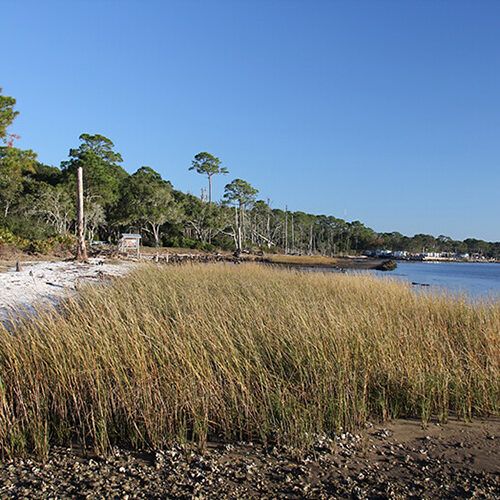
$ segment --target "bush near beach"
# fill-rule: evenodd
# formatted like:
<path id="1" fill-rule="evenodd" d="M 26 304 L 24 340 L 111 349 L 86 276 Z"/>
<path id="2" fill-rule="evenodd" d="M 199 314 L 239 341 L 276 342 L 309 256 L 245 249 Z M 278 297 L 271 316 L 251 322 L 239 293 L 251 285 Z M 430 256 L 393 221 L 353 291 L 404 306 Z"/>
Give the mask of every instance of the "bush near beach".
<path id="1" fill-rule="evenodd" d="M 105 454 L 113 444 L 134 448 L 159 448 L 177 441 L 193 441 L 202 445 L 208 440 L 256 440 L 307 448 L 316 435 L 363 426 L 368 420 L 413 417 L 445 421 L 451 413 L 466 419 L 500 412 L 500 305 L 495 299 L 473 303 L 467 297 L 415 292 L 405 284 L 363 276 L 320 273 L 305 274 L 253 265 L 144 266 L 125 278 L 104 286 L 88 286 L 54 310 L 0 328 L 0 447 L 5 456 L 33 451 L 44 457 L 52 444 L 77 444 Z"/>

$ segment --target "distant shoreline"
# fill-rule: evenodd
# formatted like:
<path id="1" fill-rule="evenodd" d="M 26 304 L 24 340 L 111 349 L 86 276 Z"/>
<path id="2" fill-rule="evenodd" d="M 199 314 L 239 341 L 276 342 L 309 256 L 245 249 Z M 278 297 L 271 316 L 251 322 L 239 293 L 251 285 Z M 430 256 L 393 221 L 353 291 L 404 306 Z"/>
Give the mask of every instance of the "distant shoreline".
<path id="1" fill-rule="evenodd" d="M 375 270 L 382 265 L 393 259 L 375 258 L 340 257 L 326 258 L 329 260 L 321 261 L 307 260 L 307 256 L 305 256 L 302 262 L 298 259 L 297 260 L 287 259 L 285 255 L 272 259 L 267 257 L 267 256 L 258 261 L 268 264 L 277 265 L 277 266 L 295 268 L 319 268 L 343 270 Z M 283 259 L 278 258 L 283 256 Z"/>

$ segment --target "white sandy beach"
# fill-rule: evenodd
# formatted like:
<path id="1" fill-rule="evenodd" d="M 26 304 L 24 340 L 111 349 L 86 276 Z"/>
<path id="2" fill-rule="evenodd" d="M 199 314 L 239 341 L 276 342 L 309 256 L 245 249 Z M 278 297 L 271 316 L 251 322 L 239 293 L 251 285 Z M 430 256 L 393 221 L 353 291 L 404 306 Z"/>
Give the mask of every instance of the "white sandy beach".
<path id="1" fill-rule="evenodd" d="M 122 276 L 129 272 L 135 265 L 131 263 L 110 264 L 100 259 L 91 259 L 88 264 L 73 262 L 23 262 L 21 271 L 16 271 L 15 265 L 7 268 L 6 272 L 0 273 L 0 321 L 9 318 L 9 312 L 18 310 L 17 314 L 24 310 L 28 311 L 37 303 L 53 304 L 63 297 L 75 292 L 75 286 L 87 282 L 96 282 L 107 276 Z"/>

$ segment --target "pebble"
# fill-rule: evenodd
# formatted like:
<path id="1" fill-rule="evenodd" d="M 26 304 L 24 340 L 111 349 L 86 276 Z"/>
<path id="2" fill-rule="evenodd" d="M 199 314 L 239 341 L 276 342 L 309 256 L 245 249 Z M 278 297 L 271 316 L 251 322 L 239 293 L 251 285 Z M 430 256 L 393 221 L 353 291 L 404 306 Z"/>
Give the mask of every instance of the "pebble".
<path id="1" fill-rule="evenodd" d="M 455 463 L 447 459 L 429 459 L 411 451 L 423 439 L 397 442 L 390 431 L 373 427 L 367 432 L 375 444 L 368 446 L 368 439 L 345 432 L 338 436 L 337 445 L 341 442 L 347 452 L 336 453 L 331 445 L 333 440 L 324 435 L 316 437 L 311 451 L 300 454 L 294 447 L 275 446 L 267 447 L 257 443 L 212 444 L 203 455 L 188 445 L 176 445 L 169 449 L 137 453 L 113 447 L 107 458 L 87 457 L 62 447 L 51 448 L 47 461 L 43 462 L 30 458 L 0 461 L 0 499 L 29 498 L 120 498 L 125 499 L 168 498 L 178 499 L 185 498 L 213 499 L 232 498 L 312 498 L 316 499 L 339 498 L 446 498 L 463 497 L 465 492 L 473 492 L 481 498 L 492 499 L 500 498 L 500 476 L 485 472 L 478 473 L 463 466 L 457 468 Z"/>

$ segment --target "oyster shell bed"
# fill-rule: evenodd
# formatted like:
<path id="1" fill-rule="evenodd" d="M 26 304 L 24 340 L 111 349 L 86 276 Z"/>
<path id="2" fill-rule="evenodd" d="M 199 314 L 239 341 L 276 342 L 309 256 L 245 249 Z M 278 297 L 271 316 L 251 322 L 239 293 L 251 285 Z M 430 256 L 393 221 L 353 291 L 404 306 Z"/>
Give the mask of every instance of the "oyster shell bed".
<path id="1" fill-rule="evenodd" d="M 313 448 L 305 454 L 289 447 L 267 446 L 246 442 L 232 443 L 209 443 L 203 452 L 188 445 L 176 445 L 169 449 L 150 452 L 134 452 L 114 448 L 108 457 L 102 458 L 74 449 L 53 447 L 46 462 L 27 457 L 0 461 L 0 498 L 178 498 L 398 498 L 500 498 L 500 418 L 465 423 L 455 420 L 443 425 L 432 423 L 423 428 L 418 421 L 402 420 L 382 425 L 369 425 L 357 434 L 343 433 L 333 439 L 315 435 Z"/>

